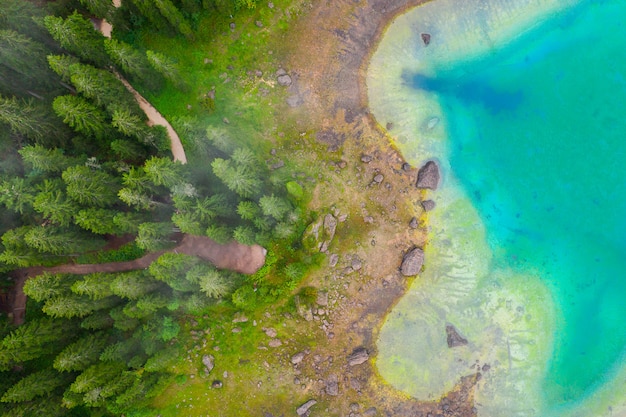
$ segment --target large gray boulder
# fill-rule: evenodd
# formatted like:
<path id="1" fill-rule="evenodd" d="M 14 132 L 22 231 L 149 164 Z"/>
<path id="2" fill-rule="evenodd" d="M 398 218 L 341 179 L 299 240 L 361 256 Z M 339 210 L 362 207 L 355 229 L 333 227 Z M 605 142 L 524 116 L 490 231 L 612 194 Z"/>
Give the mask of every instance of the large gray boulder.
<path id="1" fill-rule="evenodd" d="M 400 270 L 403 276 L 412 276 L 417 275 L 420 271 L 423 265 L 424 261 L 424 253 L 422 249 L 418 247 L 414 247 L 416 248 L 411 249 L 408 253 L 404 255 Z"/>
<path id="2" fill-rule="evenodd" d="M 420 189 L 429 189 L 436 190 L 438 187 L 440 179 L 440 174 L 439 167 L 435 161 L 428 161 L 419 169 L 418 174 L 416 186 Z"/>

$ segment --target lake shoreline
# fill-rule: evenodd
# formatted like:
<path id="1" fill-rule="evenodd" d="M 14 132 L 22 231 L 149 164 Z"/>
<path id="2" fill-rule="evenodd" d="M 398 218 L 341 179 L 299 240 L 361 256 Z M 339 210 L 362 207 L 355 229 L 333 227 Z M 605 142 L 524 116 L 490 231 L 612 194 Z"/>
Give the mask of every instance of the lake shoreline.
<path id="1" fill-rule="evenodd" d="M 319 187 L 313 209 L 319 212 L 334 206 L 338 213 L 355 212 L 349 208 L 361 206 L 362 218 L 348 218 L 347 225 L 337 226 L 359 228 L 357 246 L 348 242 L 336 242 L 333 250 L 340 252 L 340 264 L 324 270 L 332 277 L 313 277 L 306 283 L 322 289 L 335 280 L 346 281 L 343 298 L 327 313 L 334 327 L 332 340 L 321 342 L 315 352 L 339 356 L 364 347 L 372 358 L 362 366 L 336 369 L 345 383 L 340 389 L 345 398 L 332 398 L 333 410 L 347 409 L 353 397 L 351 388 L 357 392 L 360 404 L 366 399 L 383 415 L 409 416 L 445 413 L 449 415 L 468 417 L 475 415 L 473 389 L 480 376 L 476 373 L 463 378 L 454 389 L 439 401 L 420 402 L 393 388 L 380 377 L 375 365 L 377 335 L 388 314 L 408 289 L 412 280 L 402 276 L 398 270 L 403 256 L 412 247 L 426 245 L 426 219 L 421 204 L 425 194 L 415 187 L 418 167 L 410 167 L 392 143 L 384 127 L 379 125 L 369 111 L 366 78 L 369 61 L 385 31 L 397 16 L 427 1 L 411 0 L 389 2 L 378 0 L 364 5 L 337 1 L 331 5 L 318 3 L 303 18 L 294 32 L 299 35 L 285 52 L 287 62 L 285 66 L 295 77 L 289 93 L 302 99 L 302 104 L 286 110 L 304 130 L 309 127 L 317 132 L 317 141 L 326 146 L 329 159 L 336 161 L 331 167 L 337 176 L 326 185 Z M 336 195 L 334 180 L 342 182 L 343 196 Z M 419 228 L 409 226 L 412 215 L 420 219 Z M 359 270 L 355 270 L 348 259 L 358 259 Z M 378 175 L 384 177 L 379 185 L 371 179 Z"/>

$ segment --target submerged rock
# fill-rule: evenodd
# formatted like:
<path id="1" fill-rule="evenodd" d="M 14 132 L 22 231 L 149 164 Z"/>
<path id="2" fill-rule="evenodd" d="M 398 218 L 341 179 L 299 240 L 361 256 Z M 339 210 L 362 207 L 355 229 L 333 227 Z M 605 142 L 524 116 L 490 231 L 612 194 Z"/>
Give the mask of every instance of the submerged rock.
<path id="1" fill-rule="evenodd" d="M 447 343 L 449 348 L 459 347 L 460 346 L 464 346 L 468 344 L 468 340 L 462 337 L 454 326 L 450 324 L 447 324 L 446 327 Z"/>
<path id="2" fill-rule="evenodd" d="M 424 189 L 429 189 L 436 190 L 438 187 L 440 179 L 440 173 L 438 165 L 435 161 L 429 161 L 422 166 L 418 172 L 417 182 L 416 184 L 417 188 Z"/>
<path id="3" fill-rule="evenodd" d="M 404 255 L 400 270 L 403 276 L 412 276 L 417 275 L 420 271 L 423 265 L 424 261 L 424 253 L 422 249 L 418 247 L 414 247 L 416 248 L 411 249 L 408 253 Z"/>

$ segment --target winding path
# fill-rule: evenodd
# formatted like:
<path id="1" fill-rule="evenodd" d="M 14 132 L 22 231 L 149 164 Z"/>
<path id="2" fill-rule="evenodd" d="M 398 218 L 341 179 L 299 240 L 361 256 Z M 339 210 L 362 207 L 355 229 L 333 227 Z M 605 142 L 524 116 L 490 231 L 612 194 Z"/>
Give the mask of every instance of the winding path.
<path id="1" fill-rule="evenodd" d="M 148 118 L 150 126 L 157 125 L 165 127 L 167 131 L 170 141 L 172 155 L 174 160 L 186 165 L 187 161 L 185 152 L 180 139 L 178 135 L 169 122 L 159 113 L 157 109 L 153 106 L 131 86 L 131 84 L 118 73 L 114 72 L 117 78 L 121 81 L 128 91 L 132 93 L 135 99 Z M 100 31 L 106 38 L 111 38 L 112 29 L 112 25 L 103 18 L 96 26 L 96 29 Z M 121 6 L 121 0 L 113 0 L 113 4 L 116 8 Z"/>
<path id="2" fill-rule="evenodd" d="M 130 261 L 95 264 L 66 264 L 53 267 L 36 266 L 15 270 L 11 274 L 15 279 L 15 284 L 8 298 L 8 304 L 13 315 L 13 325 L 20 325 L 24 323 L 25 316 L 26 296 L 23 290 L 23 286 L 27 279 L 41 274 L 45 272 L 83 275 L 100 272 L 108 273 L 123 272 L 147 268 L 162 254 L 167 252 L 182 253 L 195 256 L 210 262 L 218 268 L 230 270 L 245 274 L 253 274 L 264 265 L 266 250 L 259 245 L 247 246 L 233 241 L 226 244 L 220 244 L 209 238 L 204 236 L 185 235 L 180 243 L 172 249 L 150 253 L 140 258 Z"/>

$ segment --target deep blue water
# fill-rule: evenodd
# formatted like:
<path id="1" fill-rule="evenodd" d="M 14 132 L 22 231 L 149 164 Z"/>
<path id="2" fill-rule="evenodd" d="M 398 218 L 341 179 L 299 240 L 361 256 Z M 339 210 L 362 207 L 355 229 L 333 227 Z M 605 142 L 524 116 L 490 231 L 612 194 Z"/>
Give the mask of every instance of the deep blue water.
<path id="1" fill-rule="evenodd" d="M 407 72 L 402 77 L 414 88 L 436 93 L 445 112 L 451 143 L 450 164 L 485 223 L 496 266 L 539 271 L 553 293 L 560 315 L 555 347 L 543 385 L 546 403 L 555 408 L 584 397 L 609 376 L 614 366 L 620 364 L 626 343 L 626 30 L 626 1 L 588 1 L 501 47 L 496 54 L 442 68 L 431 77 Z"/>

